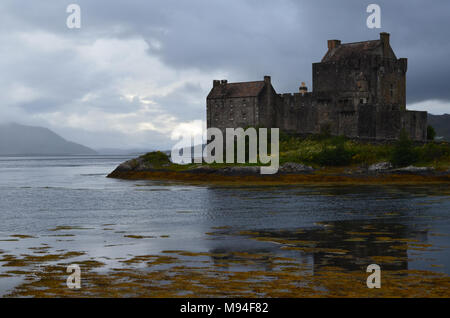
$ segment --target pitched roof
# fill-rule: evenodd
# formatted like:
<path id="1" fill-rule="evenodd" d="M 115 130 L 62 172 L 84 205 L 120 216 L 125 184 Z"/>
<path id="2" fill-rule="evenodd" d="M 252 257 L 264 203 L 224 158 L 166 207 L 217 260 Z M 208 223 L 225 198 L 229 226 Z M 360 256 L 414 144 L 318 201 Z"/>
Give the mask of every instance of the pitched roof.
<path id="1" fill-rule="evenodd" d="M 223 84 L 218 84 L 217 86 L 213 87 L 207 98 L 210 99 L 224 98 L 245 97 L 254 97 L 258 96 L 265 86 L 265 81 L 254 81 L 252 82 L 229 83 Z"/>
<path id="2" fill-rule="evenodd" d="M 325 55 L 322 60 L 322 62 L 331 62 L 336 61 L 354 56 L 363 55 L 383 55 L 383 42 L 380 40 L 373 40 L 367 41 L 341 44 L 334 48 L 329 50 Z"/>

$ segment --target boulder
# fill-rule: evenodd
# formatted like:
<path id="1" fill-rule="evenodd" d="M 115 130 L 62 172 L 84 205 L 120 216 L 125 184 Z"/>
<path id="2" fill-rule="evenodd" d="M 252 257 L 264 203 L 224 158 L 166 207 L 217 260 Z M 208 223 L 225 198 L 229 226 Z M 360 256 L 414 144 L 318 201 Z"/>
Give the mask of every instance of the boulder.
<path id="1" fill-rule="evenodd" d="M 279 172 L 282 173 L 289 173 L 293 174 L 298 173 L 302 173 L 311 172 L 315 170 L 312 167 L 298 163 L 290 162 L 289 162 L 284 164 L 279 168 Z"/>
<path id="2" fill-rule="evenodd" d="M 388 162 L 381 162 L 379 163 L 374 164 L 370 166 L 369 165 L 368 171 L 371 172 L 376 172 L 389 170 L 393 168 L 392 164 Z"/>

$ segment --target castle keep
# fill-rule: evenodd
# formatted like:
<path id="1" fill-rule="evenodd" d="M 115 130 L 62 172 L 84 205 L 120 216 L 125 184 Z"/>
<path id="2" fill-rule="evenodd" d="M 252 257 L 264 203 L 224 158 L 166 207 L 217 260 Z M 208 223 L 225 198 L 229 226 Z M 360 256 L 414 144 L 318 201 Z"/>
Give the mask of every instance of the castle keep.
<path id="1" fill-rule="evenodd" d="M 343 44 L 338 40 L 329 40 L 327 52 L 320 62 L 312 65 L 313 89 L 310 93 L 303 82 L 296 94 L 278 94 L 273 87 L 269 76 L 265 76 L 263 81 L 229 83 L 225 80 L 214 80 L 212 89 L 207 97 L 207 127 L 216 127 L 223 131 L 227 128 L 248 127 L 276 127 L 285 132 L 299 135 L 329 132 L 334 135 L 344 135 L 348 137 L 372 140 L 388 140 L 397 138 L 403 128 L 413 140 L 426 141 L 427 121 L 427 112 L 406 110 L 406 80 L 407 58 L 397 58 L 390 45 L 388 33 L 381 33 L 379 40 Z"/>

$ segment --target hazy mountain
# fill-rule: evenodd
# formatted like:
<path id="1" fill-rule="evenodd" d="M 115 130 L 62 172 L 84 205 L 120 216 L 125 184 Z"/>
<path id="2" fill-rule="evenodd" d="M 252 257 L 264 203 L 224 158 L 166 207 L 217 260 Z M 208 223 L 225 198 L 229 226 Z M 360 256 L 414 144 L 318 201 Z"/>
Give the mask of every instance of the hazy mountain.
<path id="1" fill-rule="evenodd" d="M 428 124 L 432 126 L 435 129 L 437 137 L 442 136 L 445 140 L 450 141 L 450 114 L 436 115 L 428 114 Z"/>
<path id="2" fill-rule="evenodd" d="M 79 144 L 65 140 L 61 137 L 47 128 L 27 126 L 13 123 L 7 124 L 0 124 L 0 155 L 86 155 L 97 154 L 94 150 Z"/>
<path id="3" fill-rule="evenodd" d="M 97 153 L 101 155 L 131 155 L 138 156 L 153 151 L 152 149 L 132 148 L 125 149 L 115 148 L 100 148 L 98 149 L 96 148 Z"/>

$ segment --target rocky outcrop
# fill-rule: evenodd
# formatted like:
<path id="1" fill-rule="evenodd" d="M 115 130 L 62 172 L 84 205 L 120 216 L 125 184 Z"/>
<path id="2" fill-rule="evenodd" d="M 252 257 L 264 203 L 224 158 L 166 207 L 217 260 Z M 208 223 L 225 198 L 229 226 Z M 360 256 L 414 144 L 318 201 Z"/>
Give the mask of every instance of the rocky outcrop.
<path id="1" fill-rule="evenodd" d="M 148 161 L 141 157 L 133 159 L 132 159 L 125 162 L 119 165 L 116 169 L 116 171 L 122 172 L 133 171 L 139 172 L 140 171 L 163 171 L 167 169 L 163 169 L 170 166 L 170 164 L 166 164 L 161 166 L 157 166 Z"/>
<path id="2" fill-rule="evenodd" d="M 205 165 L 201 165 L 190 169 L 182 170 L 183 173 L 202 174 L 214 174 L 228 176 L 243 176 L 260 175 L 260 166 L 240 166 L 218 167 Z M 119 165 L 111 174 L 129 172 L 142 172 L 165 171 L 171 171 L 170 164 L 156 166 L 144 158 L 142 156 L 138 158 L 129 160 Z M 310 173 L 314 171 L 313 167 L 297 163 L 289 162 L 280 166 L 278 173 L 281 174 L 299 174 Z"/>
<path id="3" fill-rule="evenodd" d="M 194 173 L 198 174 L 199 173 L 209 174 L 213 173 L 221 175 L 230 176 L 260 175 L 260 166 L 234 166 L 218 168 L 214 168 L 210 166 L 204 166 L 202 165 L 186 171 L 184 172 Z M 285 174 L 298 174 L 309 173 L 315 170 L 312 167 L 297 163 L 290 162 L 286 163 L 279 167 L 278 173 Z"/>
<path id="4" fill-rule="evenodd" d="M 153 152 L 120 164 L 108 177 L 124 179 L 141 179 L 180 180 L 204 182 L 209 180 L 215 182 L 273 182 L 283 184 L 295 183 L 328 182 L 343 182 L 370 183 L 385 182 L 389 183 L 396 182 L 449 182 L 450 171 L 436 171 L 432 168 L 411 166 L 394 169 L 390 163 L 382 162 L 366 167 L 349 167 L 338 170 L 330 170 L 322 169 L 316 173 L 315 169 L 303 164 L 292 162 L 285 163 L 280 166 L 277 174 L 269 175 L 262 175 L 260 166 L 241 166 L 197 165 L 179 166 L 171 163 L 165 154 L 158 152 Z"/>

